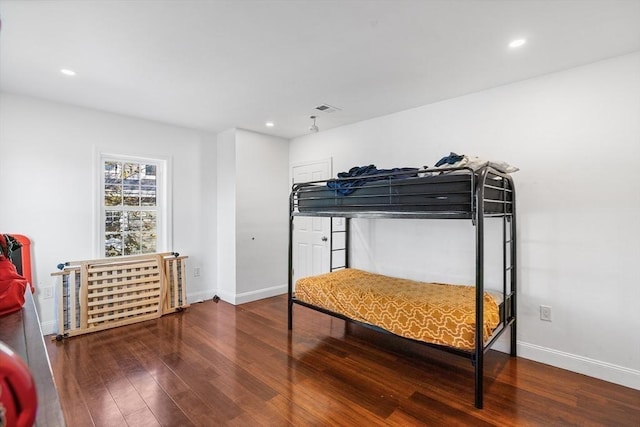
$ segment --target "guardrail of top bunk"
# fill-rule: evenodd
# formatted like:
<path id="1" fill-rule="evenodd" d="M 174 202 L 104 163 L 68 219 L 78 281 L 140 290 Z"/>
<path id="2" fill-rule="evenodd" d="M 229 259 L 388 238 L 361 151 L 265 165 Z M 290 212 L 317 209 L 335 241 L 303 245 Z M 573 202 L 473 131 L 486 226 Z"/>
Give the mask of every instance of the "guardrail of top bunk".
<path id="1" fill-rule="evenodd" d="M 313 216 L 320 212 L 325 215 L 339 216 L 365 216 L 374 217 L 378 216 L 393 217 L 422 216 L 457 217 L 471 218 L 475 222 L 475 202 L 476 172 L 471 167 L 465 166 L 461 167 L 425 168 L 412 171 L 398 171 L 352 177 L 334 178 L 304 182 L 294 183 L 290 195 L 290 210 L 292 214 Z M 439 206 L 447 206 L 447 203 L 410 203 L 392 202 L 390 197 L 399 197 L 399 195 L 391 193 L 391 188 L 401 186 L 415 186 L 417 183 L 405 182 L 406 178 L 436 176 L 440 175 L 470 177 L 471 185 L 469 191 L 450 191 L 446 193 L 427 193 L 423 191 L 412 193 L 403 193 L 401 197 L 406 197 L 430 195 L 435 198 L 446 195 L 469 194 L 468 202 L 458 202 L 449 204 L 457 206 L 468 204 L 470 209 L 442 210 L 431 211 L 424 208 Z M 390 188 L 388 194 L 365 195 L 359 194 L 353 197 L 360 199 L 380 199 L 385 198 L 388 202 L 376 204 L 372 203 L 360 204 L 350 203 L 348 206 L 350 210 L 342 210 L 324 206 L 320 209 L 301 212 L 299 208 L 299 199 L 298 195 L 302 190 L 319 191 L 330 189 L 333 194 L 329 197 L 306 197 L 305 200 L 339 200 L 353 195 L 339 195 L 339 189 L 327 187 L 329 182 L 352 182 L 366 179 L 366 184 L 350 186 L 350 189 L 354 191 L 364 188 Z M 411 206 L 416 207 L 415 211 L 395 211 L 383 208 L 401 207 Z M 418 184 L 436 185 L 440 183 L 426 183 L 422 182 Z M 367 208 L 371 209 L 363 214 L 360 209 L 366 212 Z M 463 174 L 450 172 L 464 172 Z"/>
<path id="2" fill-rule="evenodd" d="M 510 174 L 502 173 L 490 167 L 487 167 L 482 169 L 485 173 L 483 180 L 481 184 L 486 189 L 493 189 L 500 195 L 500 199 L 492 198 L 487 198 L 485 192 L 483 200 L 485 203 L 490 203 L 494 205 L 499 205 L 502 207 L 501 212 L 484 212 L 485 216 L 511 216 L 515 206 L 515 194 L 513 180 Z M 499 181 L 503 184 L 499 186 L 486 183 L 487 177 L 493 181 Z"/>
<path id="3" fill-rule="evenodd" d="M 430 168 L 417 169 L 413 171 L 395 171 L 361 176 L 318 180 L 293 184 L 290 196 L 290 214 L 295 215 L 329 215 L 339 217 L 363 216 L 370 217 L 409 217 L 470 218 L 475 226 L 478 221 L 478 205 L 481 204 L 483 217 L 503 217 L 511 214 L 515 209 L 514 185 L 510 175 L 498 171 L 492 167 L 485 166 L 477 170 L 464 166 L 462 167 Z M 441 182 L 428 183 L 424 182 L 416 183 L 399 177 L 412 177 L 444 176 L 453 177 L 459 176 L 470 179 L 470 187 L 468 191 L 429 192 L 425 191 L 396 194 L 391 193 L 392 187 L 417 185 L 437 185 Z M 433 199 L 442 200 L 441 198 L 468 193 L 468 200 L 464 202 L 458 201 L 447 202 L 415 203 L 393 202 L 392 197 L 403 197 L 428 196 Z M 331 196 L 305 196 L 304 201 L 313 201 L 332 200 L 335 204 L 327 206 L 313 206 L 303 213 L 300 209 L 300 191 L 315 192 L 325 191 L 329 189 Z M 340 195 L 339 188 L 330 188 L 327 184 L 331 182 L 344 183 L 359 181 L 365 179 L 365 184 L 349 186 L 350 195 Z M 384 203 L 350 203 L 342 206 L 337 202 L 350 197 L 363 200 L 385 199 Z M 373 189 L 378 188 L 389 188 L 387 194 L 350 194 L 363 188 Z M 487 198 L 484 190 L 489 189 L 496 191 L 501 198 Z M 481 202 L 476 196 L 479 186 L 483 187 Z M 486 206 L 494 206 L 494 211 L 486 210 Z M 394 211 L 398 207 L 404 207 L 404 211 Z M 469 209 L 460 209 L 460 206 L 469 206 Z M 500 181 L 503 185 L 498 186 L 494 181 Z M 437 209 L 444 207 L 449 209 Z"/>
<path id="4" fill-rule="evenodd" d="M 104 259 L 64 262 L 58 265 L 60 271 L 50 274 L 58 277 L 57 297 L 58 303 L 58 332 L 56 339 L 102 330 L 157 318 L 165 314 L 183 310 L 189 306 L 186 301 L 186 267 L 185 260 L 189 257 L 173 252 L 109 258 Z"/>

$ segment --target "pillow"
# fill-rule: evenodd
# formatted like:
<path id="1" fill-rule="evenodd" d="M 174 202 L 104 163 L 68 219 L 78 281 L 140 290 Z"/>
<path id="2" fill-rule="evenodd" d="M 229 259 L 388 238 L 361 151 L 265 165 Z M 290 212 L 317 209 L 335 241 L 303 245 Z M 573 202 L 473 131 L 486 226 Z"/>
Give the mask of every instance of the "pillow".
<path id="1" fill-rule="evenodd" d="M 444 158 L 440 160 L 440 165 L 430 169 L 452 168 L 457 167 L 468 167 L 475 171 L 477 171 L 486 166 L 490 166 L 502 173 L 513 173 L 520 169 L 503 161 L 491 161 L 475 156 L 462 155 L 457 157 L 461 160 L 450 163 L 442 163 Z M 457 171 L 443 171 L 442 173 L 454 173 Z M 451 153 L 450 157 L 456 153 Z M 426 165 L 425 168 L 429 168 Z"/>
<path id="2" fill-rule="evenodd" d="M 506 162 L 502 161 L 490 161 L 489 160 L 488 165 L 503 173 L 512 173 L 516 172 L 520 169 L 516 167 L 511 165 Z"/>

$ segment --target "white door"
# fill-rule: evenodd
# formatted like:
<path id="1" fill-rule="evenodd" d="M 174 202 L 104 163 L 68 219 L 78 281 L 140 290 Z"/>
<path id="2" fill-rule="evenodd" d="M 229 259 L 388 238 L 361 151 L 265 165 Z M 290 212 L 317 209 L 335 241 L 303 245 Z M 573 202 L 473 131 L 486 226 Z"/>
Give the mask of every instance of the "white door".
<path id="1" fill-rule="evenodd" d="M 330 218 L 296 216 L 294 220 L 293 245 L 293 285 L 300 278 L 328 272 L 330 267 L 329 263 L 330 251 Z M 292 178 L 294 183 L 328 179 L 330 177 L 331 159 L 327 159 L 322 161 L 300 164 L 292 166 Z"/>

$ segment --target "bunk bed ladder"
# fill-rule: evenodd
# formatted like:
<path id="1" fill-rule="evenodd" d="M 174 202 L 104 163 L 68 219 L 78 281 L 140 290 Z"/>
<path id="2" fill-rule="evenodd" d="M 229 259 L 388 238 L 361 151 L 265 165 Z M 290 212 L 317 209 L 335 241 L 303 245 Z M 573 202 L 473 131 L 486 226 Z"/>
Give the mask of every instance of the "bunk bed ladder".
<path id="1" fill-rule="evenodd" d="M 502 319 L 503 325 L 510 325 L 510 354 L 513 358 L 517 355 L 516 346 L 517 337 L 516 332 L 516 247 L 515 193 L 514 188 L 510 180 L 502 179 L 502 196 L 503 214 L 502 218 L 503 228 L 503 295 L 505 296 L 503 314 Z M 511 194 L 511 200 L 507 201 L 507 194 Z"/>
<path id="2" fill-rule="evenodd" d="M 293 240 L 294 218 L 292 213 L 294 209 L 294 199 L 295 185 L 293 191 L 291 192 L 289 204 L 289 219 L 288 264 L 288 299 L 287 303 L 288 309 L 287 321 L 288 325 L 288 331 L 292 331 L 293 321 L 293 272 Z"/>
<path id="3" fill-rule="evenodd" d="M 329 268 L 331 272 L 349 267 L 349 256 L 348 252 L 349 242 L 349 234 L 350 218 L 332 217 L 330 219 L 330 263 Z M 339 219 L 341 222 L 337 224 L 334 222 Z M 339 265 L 334 264 L 341 261 Z M 336 247 L 336 243 L 341 246 Z M 341 253 L 342 257 L 339 256 Z"/>
<path id="4" fill-rule="evenodd" d="M 499 201 L 502 206 L 502 211 L 498 214 L 502 219 L 503 278 L 503 291 L 504 301 L 501 321 L 504 328 L 510 327 L 510 355 L 516 357 L 516 235 L 515 212 L 515 192 L 512 180 L 503 175 L 499 189 L 501 195 Z M 471 205 L 475 208 L 472 218 L 476 233 L 476 325 L 481 325 L 485 322 L 483 317 L 484 310 L 483 302 L 484 288 L 484 232 L 485 200 L 494 203 L 493 199 L 485 199 L 485 188 L 488 175 L 495 177 L 498 176 L 486 170 L 481 173 L 478 179 L 476 196 Z M 475 375 L 475 406 L 480 410 L 483 406 L 483 372 L 484 364 L 483 357 L 485 351 L 482 328 L 476 328 L 475 347 L 472 357 Z"/>

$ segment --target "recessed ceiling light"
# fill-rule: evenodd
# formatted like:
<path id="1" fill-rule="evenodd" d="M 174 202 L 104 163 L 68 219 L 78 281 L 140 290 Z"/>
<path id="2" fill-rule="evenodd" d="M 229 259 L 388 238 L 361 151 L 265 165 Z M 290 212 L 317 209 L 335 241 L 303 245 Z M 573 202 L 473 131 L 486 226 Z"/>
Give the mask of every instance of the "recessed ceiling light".
<path id="1" fill-rule="evenodd" d="M 509 43 L 509 47 L 513 49 L 513 48 L 517 48 L 522 46 L 526 43 L 526 39 L 515 39 Z"/>
<path id="2" fill-rule="evenodd" d="M 271 121 L 267 121 L 265 124 L 266 127 L 274 127 L 275 125 L 275 123 Z"/>
<path id="3" fill-rule="evenodd" d="M 76 72 L 70 69 L 62 68 L 64 69 L 60 69 L 60 72 L 65 75 L 70 76 L 75 76 L 76 74 Z"/>

